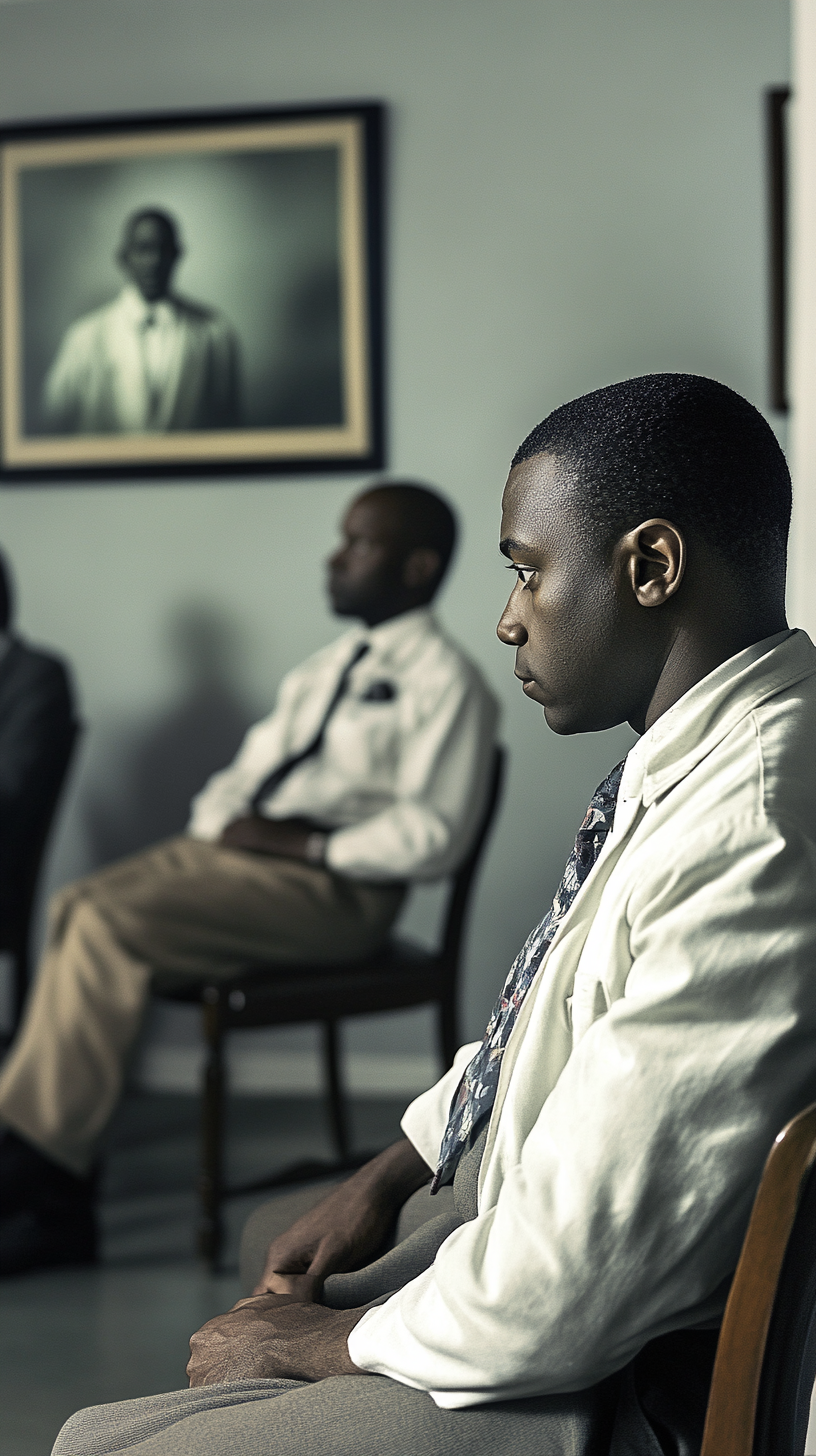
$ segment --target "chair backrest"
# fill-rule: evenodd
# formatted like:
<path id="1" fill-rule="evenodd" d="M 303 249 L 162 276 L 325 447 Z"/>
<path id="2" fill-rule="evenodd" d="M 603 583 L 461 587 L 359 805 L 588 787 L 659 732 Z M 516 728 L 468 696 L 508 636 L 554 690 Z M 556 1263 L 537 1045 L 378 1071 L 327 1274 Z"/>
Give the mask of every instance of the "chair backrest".
<path id="1" fill-rule="evenodd" d="M 792 1120 L 775 1140 L 763 1173 L 723 1319 L 711 1387 L 701 1456 L 803 1456 L 816 1364 L 816 1107 L 815 1103 Z"/>
<path id="2" fill-rule="evenodd" d="M 482 817 L 469 853 L 453 877 L 443 926 L 440 956 L 447 965 L 455 971 L 460 952 L 462 931 L 475 876 L 499 803 L 505 767 L 506 752 L 501 745 L 494 745 L 489 786 Z"/>

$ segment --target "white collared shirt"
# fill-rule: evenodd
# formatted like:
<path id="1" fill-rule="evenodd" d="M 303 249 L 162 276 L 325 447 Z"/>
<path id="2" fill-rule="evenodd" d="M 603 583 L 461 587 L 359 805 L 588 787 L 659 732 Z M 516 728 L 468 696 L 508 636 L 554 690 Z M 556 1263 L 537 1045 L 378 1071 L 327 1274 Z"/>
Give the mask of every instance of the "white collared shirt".
<path id="1" fill-rule="evenodd" d="M 77 320 L 66 332 L 44 385 L 43 409 L 53 428 L 69 433 L 162 432 L 173 429 L 217 428 L 236 424 L 238 403 L 237 340 L 221 313 L 173 294 L 150 304 L 133 284 L 127 284 L 114 300 Z"/>
<path id="2" fill-rule="evenodd" d="M 348 1339 L 357 1366 L 428 1391 L 443 1408 L 588 1387 L 626 1364 L 647 1341 L 669 1330 L 719 1322 L 763 1165 L 777 1132 L 816 1095 L 816 647 L 799 631 L 768 639 L 735 656 L 689 690 L 641 739 L 627 757 L 612 832 L 558 932 L 523 1005 L 506 1048 L 480 1172 L 478 1216 L 445 1241 L 432 1267 L 362 1319 Z M 435 1166 L 453 1092 L 476 1045 L 463 1048 L 452 1071 L 407 1110 L 403 1128 L 430 1166 Z"/>
<path id="3" fill-rule="evenodd" d="M 330 718 L 321 751 L 300 764 L 261 806 L 261 812 L 274 820 L 302 816 L 332 827 L 325 860 L 331 869 L 357 879 L 378 880 L 438 878 L 457 866 L 468 848 L 484 805 L 498 714 L 497 703 L 478 670 L 442 632 L 428 607 L 403 614 L 370 630 L 354 628 L 285 676 L 274 711 L 250 730 L 232 766 L 213 776 L 193 802 L 189 834 L 214 841 L 229 822 L 249 812 L 252 796 L 271 770 L 312 742 L 344 670 L 361 642 L 370 649 L 354 668 L 345 693 Z"/>

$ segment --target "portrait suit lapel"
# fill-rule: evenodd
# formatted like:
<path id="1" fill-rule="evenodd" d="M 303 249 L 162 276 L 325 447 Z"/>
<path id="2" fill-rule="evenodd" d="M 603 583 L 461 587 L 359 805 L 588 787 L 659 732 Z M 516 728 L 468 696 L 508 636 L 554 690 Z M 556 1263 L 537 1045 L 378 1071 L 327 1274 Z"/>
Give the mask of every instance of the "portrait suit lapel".
<path id="1" fill-rule="evenodd" d="M 176 330 L 174 355 L 168 375 L 165 394 L 166 420 L 164 427 L 176 429 L 207 428 L 208 421 L 202 414 L 200 406 L 203 400 L 205 407 L 209 399 L 207 374 L 209 361 L 209 342 L 208 331 L 196 313 L 177 297 L 173 302 L 179 326 Z"/>
<path id="2" fill-rule="evenodd" d="M 172 299 L 171 305 L 175 315 L 177 326 L 172 333 L 166 378 L 157 423 L 158 429 L 178 428 L 191 423 L 189 406 L 184 410 L 185 385 L 189 397 L 191 384 L 197 393 L 202 369 L 200 340 L 187 312 L 178 300 Z"/>

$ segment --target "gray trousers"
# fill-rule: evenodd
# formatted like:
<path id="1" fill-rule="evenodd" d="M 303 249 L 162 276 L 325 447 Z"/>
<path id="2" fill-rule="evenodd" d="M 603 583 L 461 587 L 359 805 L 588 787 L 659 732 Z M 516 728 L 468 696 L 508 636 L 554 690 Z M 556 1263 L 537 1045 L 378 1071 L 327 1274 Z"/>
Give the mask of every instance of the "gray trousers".
<path id="1" fill-rule="evenodd" d="M 371 1456 L 666 1456 L 698 1456 L 716 1336 L 681 1333 L 653 1342 L 623 1373 L 582 1392 L 529 1398 L 451 1411 L 437 1408 L 428 1394 L 380 1376 L 339 1377 L 312 1383 L 282 1380 L 243 1380 L 90 1408 L 70 1418 L 58 1437 L 52 1456 L 110 1456 L 124 1450 L 131 1456 Z M 476 1211 L 476 1186 L 482 1141 L 460 1163 L 453 1190 L 444 1188 L 433 1200 L 423 1188 L 403 1208 L 394 1246 L 364 1270 L 329 1277 L 324 1289 L 324 1302 L 336 1308 L 353 1308 L 393 1292 L 429 1266 L 445 1237 Z M 305 1191 L 264 1205 L 250 1219 L 243 1241 L 241 1265 L 245 1287 L 251 1288 L 260 1274 L 269 1240 L 317 1195 Z"/>

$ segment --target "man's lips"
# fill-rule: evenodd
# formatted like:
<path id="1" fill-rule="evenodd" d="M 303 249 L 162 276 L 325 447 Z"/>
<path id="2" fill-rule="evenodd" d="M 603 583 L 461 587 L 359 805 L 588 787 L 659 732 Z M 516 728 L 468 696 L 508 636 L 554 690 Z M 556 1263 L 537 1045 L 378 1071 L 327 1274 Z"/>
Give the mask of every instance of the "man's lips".
<path id="1" fill-rule="evenodd" d="M 514 668 L 514 675 L 522 682 L 522 690 L 526 693 L 531 687 L 535 687 L 535 680 L 520 669 Z"/>

